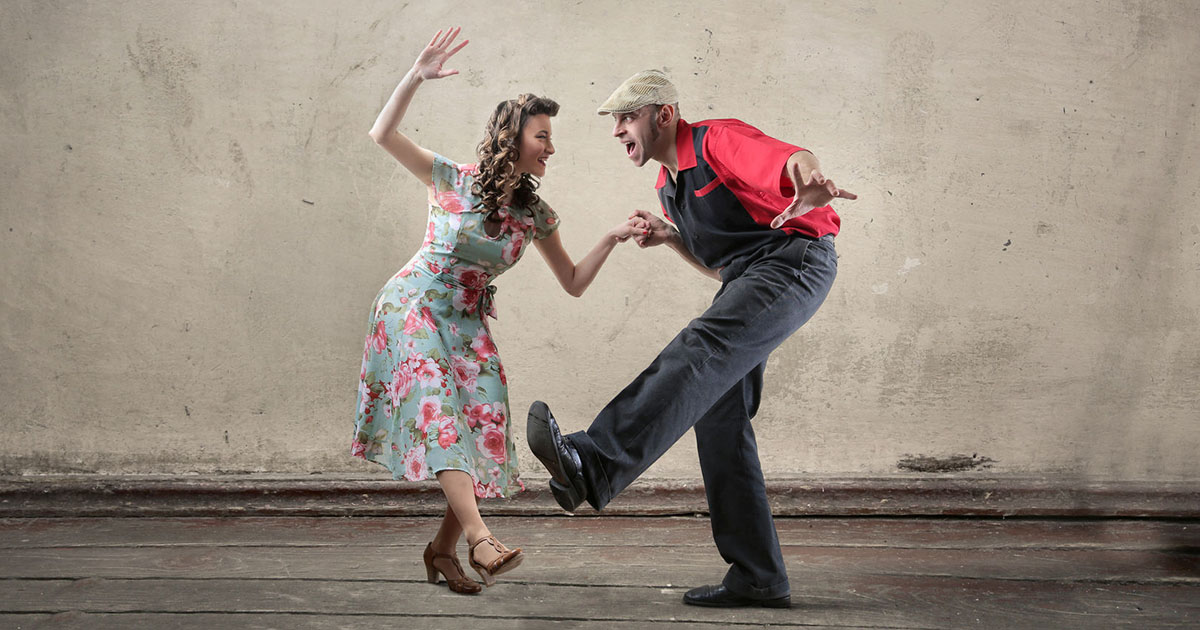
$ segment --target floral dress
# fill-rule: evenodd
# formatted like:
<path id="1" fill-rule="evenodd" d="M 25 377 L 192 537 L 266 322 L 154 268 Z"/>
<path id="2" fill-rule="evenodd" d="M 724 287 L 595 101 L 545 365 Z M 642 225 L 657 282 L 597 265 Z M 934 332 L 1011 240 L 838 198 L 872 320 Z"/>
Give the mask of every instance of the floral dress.
<path id="1" fill-rule="evenodd" d="M 430 189 L 429 219 L 424 243 L 410 261 L 382 288 L 373 304 L 360 374 L 355 431 L 350 454 L 387 466 L 395 479 L 424 480 L 443 470 L 461 470 L 472 476 L 477 497 L 505 497 L 522 489 L 510 427 L 506 377 L 485 318 L 495 315 L 491 280 L 517 262 L 531 238 L 544 239 L 558 227 L 557 215 L 543 200 L 528 208 L 502 208 L 499 234 L 490 238 L 485 231 L 486 210 L 475 207 L 480 199 L 470 191 L 476 170 L 474 165 L 457 165 L 440 156 L 435 156 Z"/>

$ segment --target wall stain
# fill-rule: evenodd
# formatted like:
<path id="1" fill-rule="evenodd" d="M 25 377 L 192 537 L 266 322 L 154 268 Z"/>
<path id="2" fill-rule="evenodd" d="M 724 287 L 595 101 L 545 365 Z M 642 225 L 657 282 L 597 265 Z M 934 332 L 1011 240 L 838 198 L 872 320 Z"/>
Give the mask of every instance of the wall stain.
<path id="1" fill-rule="evenodd" d="M 994 460 L 988 457 L 982 457 L 977 454 L 968 455 L 962 454 L 956 454 L 941 458 L 922 455 L 913 456 L 907 454 L 898 461 L 897 466 L 900 470 L 912 472 L 935 473 L 958 472 L 990 468 Z"/>
<path id="2" fill-rule="evenodd" d="M 929 130 L 934 124 L 933 119 L 941 114 L 931 92 L 933 67 L 936 59 L 934 41 L 926 32 L 906 31 L 896 36 L 889 42 L 887 51 L 886 88 L 889 99 L 885 104 L 884 123 L 893 133 L 893 137 L 915 138 L 915 141 L 906 141 L 903 147 L 887 148 L 881 168 L 900 176 L 911 176 L 925 170 L 925 159 L 910 159 L 914 156 L 928 156 Z"/>
<path id="3" fill-rule="evenodd" d="M 246 189 L 248 195 L 252 195 L 254 187 L 252 176 L 243 150 L 239 143 L 235 140 L 231 140 L 228 149 L 231 159 L 234 165 L 234 171 L 229 175 Z"/>
<path id="4" fill-rule="evenodd" d="M 379 54 L 376 54 L 365 60 L 360 61 L 352 65 L 344 72 L 330 81 L 329 86 L 334 87 L 342 83 L 357 71 L 364 71 L 374 66 L 378 62 Z"/>

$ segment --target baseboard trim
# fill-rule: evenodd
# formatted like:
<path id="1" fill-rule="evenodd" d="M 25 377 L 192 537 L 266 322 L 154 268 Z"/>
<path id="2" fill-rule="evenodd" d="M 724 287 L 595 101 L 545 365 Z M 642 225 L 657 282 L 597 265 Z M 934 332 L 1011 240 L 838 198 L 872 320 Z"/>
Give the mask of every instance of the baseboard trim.
<path id="1" fill-rule="evenodd" d="M 105 476 L 79 475 L 0 477 L 0 518 L 58 517 L 307 516 L 399 516 L 440 515 L 446 506 L 437 484 L 398 482 L 354 475 L 287 476 L 253 475 L 163 476 Z M 868 516 L 1200 518 L 1200 484 L 1188 482 L 1142 482 L 990 477 L 940 477 L 814 478 L 774 479 L 767 483 L 774 512 L 780 516 Z M 599 514 L 585 505 L 576 515 L 669 515 L 706 513 L 704 486 L 699 481 L 650 479 L 637 481 Z M 509 500 L 484 500 L 480 510 L 488 515 L 563 515 L 542 479 L 527 479 L 528 490 Z"/>

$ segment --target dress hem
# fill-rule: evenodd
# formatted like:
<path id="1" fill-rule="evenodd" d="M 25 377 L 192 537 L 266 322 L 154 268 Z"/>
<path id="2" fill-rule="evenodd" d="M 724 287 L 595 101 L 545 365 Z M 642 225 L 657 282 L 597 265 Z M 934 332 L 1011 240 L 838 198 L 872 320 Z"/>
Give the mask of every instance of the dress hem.
<path id="1" fill-rule="evenodd" d="M 480 499 L 487 498 L 503 498 L 510 499 L 514 496 L 526 490 L 518 475 L 514 473 L 509 484 L 501 489 L 498 496 L 490 497 L 478 494 L 479 480 L 473 472 L 462 468 L 447 467 L 436 470 L 426 466 L 426 471 L 431 474 L 422 479 L 411 479 L 404 473 L 398 473 L 396 469 L 389 465 L 365 454 L 354 455 L 354 456 L 383 467 L 392 473 L 393 480 L 414 483 L 429 481 L 437 482 L 436 473 L 448 470 L 460 471 L 469 475 L 473 482 L 475 496 Z"/>

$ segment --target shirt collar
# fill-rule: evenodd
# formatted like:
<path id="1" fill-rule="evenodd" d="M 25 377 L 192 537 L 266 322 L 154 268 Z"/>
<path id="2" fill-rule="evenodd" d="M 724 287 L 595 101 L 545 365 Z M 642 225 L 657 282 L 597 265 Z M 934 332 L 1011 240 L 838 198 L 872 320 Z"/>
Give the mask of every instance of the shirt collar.
<path id="1" fill-rule="evenodd" d="M 676 155 L 678 171 L 690 169 L 696 166 L 697 162 L 694 148 L 692 126 L 680 117 L 677 124 L 676 137 Z M 667 166 L 661 166 L 658 180 L 656 184 L 656 189 L 660 189 L 665 185 L 668 175 Z"/>

